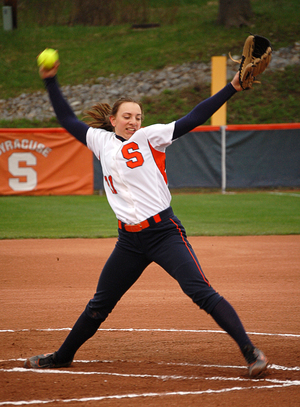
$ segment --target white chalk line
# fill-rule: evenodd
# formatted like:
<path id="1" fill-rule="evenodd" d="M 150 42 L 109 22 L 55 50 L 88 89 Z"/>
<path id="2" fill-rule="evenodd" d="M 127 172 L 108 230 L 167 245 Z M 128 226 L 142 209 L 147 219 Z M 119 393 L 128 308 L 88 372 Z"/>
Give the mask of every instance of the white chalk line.
<path id="1" fill-rule="evenodd" d="M 173 328 L 169 329 L 149 328 L 101 328 L 97 331 L 108 332 L 161 332 L 184 333 L 209 333 L 224 334 L 228 334 L 224 331 L 220 330 L 205 330 L 183 329 L 177 329 Z M 0 330 L 0 333 L 30 332 L 44 332 L 67 331 L 71 331 L 71 328 L 38 328 L 36 329 L 18 329 L 20 330 L 4 329 Z M 291 337 L 300 338 L 300 334 L 278 333 L 249 332 L 246 333 L 249 335 L 270 336 L 287 337 Z"/>
<path id="2" fill-rule="evenodd" d="M 154 379 L 166 381 L 169 380 L 194 380 L 238 382 L 257 383 L 268 383 L 268 384 L 245 387 L 240 387 L 226 388 L 219 390 L 210 389 L 203 391 L 181 391 L 175 392 L 153 393 L 132 394 L 92 397 L 88 397 L 73 399 L 33 400 L 28 401 L 22 400 L 14 402 L 6 401 L 0 403 L 0 405 L 16 405 L 45 404 L 57 402 L 77 402 L 98 401 L 116 399 L 123 399 L 153 397 L 158 397 L 181 396 L 193 395 L 214 394 L 233 391 L 237 391 L 249 389 L 268 389 L 281 388 L 300 385 L 300 380 L 257 379 L 252 379 L 237 377 L 207 377 L 172 375 L 131 374 L 110 372 L 88 372 L 54 369 L 27 369 L 18 367 L 9 369 L 0 369 L 3 372 L 23 373 L 52 374 L 85 375 L 96 375 L 120 377 L 127 377 L 146 379 Z M 167 365 L 183 365 L 204 367 L 233 368 L 241 368 L 245 369 L 245 367 L 239 366 L 206 365 L 182 363 L 158 362 L 158 364 Z M 269 369 L 286 370 L 300 370 L 300 367 L 289 368 L 276 365 L 270 365 Z M 75 360 L 76 363 L 100 362 L 96 360 L 91 361 L 83 360 Z M 7 361 L 23 361 L 26 359 L 10 359 Z M 103 361 L 107 363 L 113 363 L 113 361 Z M 141 361 L 137 363 L 143 363 Z"/>
<path id="3" fill-rule="evenodd" d="M 21 367 L 15 367 L 7 369 L 3 368 L 0 368 L 0 372 L 16 372 L 20 373 L 55 374 L 78 375 L 102 375 L 123 377 L 144 378 L 153 378 L 163 380 L 202 380 L 204 376 L 193 376 L 171 375 L 140 374 L 125 373 L 107 372 L 92 371 L 88 372 L 82 371 L 65 370 L 52 368 L 50 369 L 29 369 Z M 242 366 L 211 365 L 197 365 L 197 367 L 208 368 L 242 369 L 246 369 L 246 367 Z M 300 367 L 289 367 L 274 365 L 269 365 L 268 369 L 280 370 L 285 371 L 300 371 Z M 250 380 L 248 379 L 239 379 L 242 380 Z M 209 381 L 209 378 L 204 379 Z M 226 378 L 227 381 L 231 379 Z M 196 365 L 191 365 L 194 367 Z M 79 362 L 73 361 L 77 363 Z"/>
<path id="4" fill-rule="evenodd" d="M 211 389 L 203 391 L 182 391 L 176 392 L 154 393 L 116 395 L 93 397 L 88 397 L 76 399 L 57 399 L 42 401 L 44 400 L 34 400 L 28 401 L 22 400 L 14 402 L 6 401 L 0 403 L 0 405 L 18 405 L 45 404 L 57 402 L 79 402 L 98 401 L 114 399 L 136 398 L 155 397 L 194 395 L 213 394 L 250 389 L 265 389 L 280 388 L 300 385 L 300 381 L 281 381 L 268 379 L 264 379 L 265 381 L 273 384 L 259 386 L 226 388 L 219 390 L 215 390 Z M 186 379 L 195 380 L 204 379 L 196 376 L 189 377 L 176 375 L 166 376 L 168 375 L 149 375 L 123 374 L 107 372 L 79 372 L 65 371 L 53 369 L 45 369 L 39 370 L 19 368 L 14 368 L 10 369 L 0 369 L 0 371 L 7 372 L 21 372 L 73 374 L 92 375 L 90 374 L 143 378 L 152 378 L 164 380 L 170 379 L 171 380 Z M 224 334 L 224 331 L 216 330 L 191 330 L 169 329 L 133 329 L 135 328 L 122 329 L 112 328 L 108 329 L 100 328 L 99 331 L 104 331 L 113 332 L 117 331 L 126 332 L 176 332 L 199 333 L 219 333 Z M 181 363 L 170 363 L 158 362 L 158 364 L 204 367 L 231 368 L 232 369 L 245 369 L 245 366 L 212 365 L 208 365 Z M 72 328 L 47 328 L 45 329 L 0 330 L 0 333 L 10 332 L 12 333 L 17 332 L 48 331 L 70 331 Z M 300 337 L 300 335 L 294 334 L 264 333 L 252 332 L 248 332 L 248 334 L 269 336 Z M 269 369 L 288 371 L 300 371 L 300 367 L 290 367 L 275 365 L 269 365 Z M 205 380 L 242 381 L 248 381 L 251 379 L 233 378 L 205 378 Z M 114 361 L 100 361 L 96 360 L 90 361 L 73 361 L 79 363 L 91 363 L 99 362 L 114 363 Z M 10 359 L 7 361 L 23 361 L 26 359 Z M 0 361 L 5 363 L 5 360 Z"/>
<path id="5" fill-rule="evenodd" d="M 76 398 L 70 399 L 36 400 L 24 401 L 26 400 L 14 401 L 10 401 L 0 402 L 0 406 L 5 405 L 19 405 L 42 404 L 57 403 L 80 402 L 85 402 L 109 400 L 118 399 L 131 399 L 135 398 L 158 397 L 183 396 L 199 395 L 210 394 L 218 394 L 227 392 L 247 390 L 256 390 L 269 389 L 289 387 L 294 386 L 300 386 L 300 381 L 296 381 L 286 380 L 287 381 L 269 380 L 269 379 L 264 381 L 272 384 L 257 385 L 246 387 L 237 387 L 225 388 L 217 390 L 212 389 L 195 391 L 181 391 L 171 392 L 151 393 L 131 394 L 115 395 L 92 397 Z M 213 378 L 211 379 L 216 380 L 223 380 L 223 378 Z M 225 380 L 229 379 L 224 378 Z"/>
<path id="6" fill-rule="evenodd" d="M 77 375 L 83 375 L 81 376 L 90 375 L 113 376 L 117 377 L 145 378 L 157 379 L 165 381 L 168 380 L 199 380 L 204 378 L 193 376 L 169 375 L 143 374 L 142 374 L 107 372 L 92 371 L 88 372 L 82 371 L 77 371 L 57 369 L 29 369 L 16 367 L 9 369 L 0 369 L 0 372 L 26 373 L 49 374 L 54 374 Z"/>
<path id="7" fill-rule="evenodd" d="M 235 369 L 248 369 L 244 366 L 236 365 L 227 365 L 205 364 L 201 364 L 193 363 L 195 364 L 185 362 L 181 363 L 169 362 L 161 362 L 151 361 L 152 364 L 160 365 L 165 366 L 181 366 L 207 368 Z M 290 367 L 286 366 L 282 366 L 274 364 L 269 364 L 267 368 L 280 371 L 300 371 L 300 367 L 298 366 Z M 117 362 L 113 360 L 76 360 L 75 358 L 74 363 L 90 364 L 93 363 L 110 363 L 112 364 Z M 129 360 L 118 360 L 117 363 L 123 363 L 142 364 L 146 361 Z M 0 362 L 24 362 L 27 358 L 13 358 L 15 359 L 0 360 Z M 40 372 L 46 370 L 34 370 L 22 369 L 25 371 L 29 371 Z M 61 370 L 50 369 L 50 372 L 57 371 L 62 372 Z M 11 369 L 3 370 L 5 369 L 0 369 L 0 371 L 14 371 Z M 67 373 L 71 373 L 68 370 Z"/>
<path id="8" fill-rule="evenodd" d="M 300 192 L 299 194 L 295 193 L 291 193 L 275 192 L 269 192 L 269 194 L 283 196 L 290 196 L 300 198 Z"/>

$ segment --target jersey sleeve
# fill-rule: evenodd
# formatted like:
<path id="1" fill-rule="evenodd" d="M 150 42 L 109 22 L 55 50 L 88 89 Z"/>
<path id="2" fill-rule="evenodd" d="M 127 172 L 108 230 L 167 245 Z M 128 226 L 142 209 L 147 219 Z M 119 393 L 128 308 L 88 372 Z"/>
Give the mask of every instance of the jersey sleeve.
<path id="1" fill-rule="evenodd" d="M 172 144 L 173 140 L 173 136 L 175 124 L 175 121 L 167 124 L 157 124 L 146 127 L 142 129 L 144 132 L 146 136 L 152 147 L 159 151 L 165 151 L 166 147 L 167 147 Z"/>
<path id="2" fill-rule="evenodd" d="M 107 130 L 96 128 L 89 127 L 86 136 L 87 147 L 92 151 L 99 160 L 101 159 L 101 152 L 103 149 L 103 142 L 105 137 L 110 137 L 108 136 L 114 133 L 112 133 L 107 131 Z"/>

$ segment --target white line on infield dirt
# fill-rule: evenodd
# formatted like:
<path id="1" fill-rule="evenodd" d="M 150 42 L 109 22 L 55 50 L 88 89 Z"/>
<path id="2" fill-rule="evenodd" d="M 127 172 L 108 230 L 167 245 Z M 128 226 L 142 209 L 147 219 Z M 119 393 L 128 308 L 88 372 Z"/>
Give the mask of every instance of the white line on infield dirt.
<path id="1" fill-rule="evenodd" d="M 234 365 L 227 365 L 205 364 L 199 364 L 183 363 L 177 362 L 179 363 L 171 362 L 155 362 L 151 361 L 152 364 L 171 366 L 186 366 L 191 367 L 212 368 L 235 369 L 246 369 L 246 366 Z M 282 366 L 274 364 L 269 364 L 268 367 L 270 369 L 286 371 L 300 371 L 300 367 L 298 366 L 290 367 L 286 366 Z M 76 360 L 75 358 L 74 363 L 81 363 L 85 364 L 100 363 L 108 363 L 112 364 L 116 362 L 113 360 Z M 0 362 L 24 362 L 27 358 L 17 358 L 15 359 L 0 360 Z M 145 361 L 127 360 L 118 360 L 118 362 L 123 362 L 135 364 L 140 364 L 145 363 Z M 4 371 L 1 368 L 0 371 Z M 25 371 L 29 371 L 26 368 Z"/>
<path id="2" fill-rule="evenodd" d="M 182 333 L 180 332 L 189 333 L 207 333 L 226 334 L 226 332 L 222 330 L 205 330 L 183 329 L 177 329 L 173 328 L 171 329 L 149 328 L 101 328 L 97 331 L 106 332 L 163 332 Z M 70 331 L 72 328 L 46 328 L 30 329 L 32 328 L 26 329 L 13 330 L 9 329 L 4 330 L 4 329 L 0 330 L 0 333 L 28 332 L 36 332 L 40 331 L 43 332 L 66 331 Z M 248 335 L 271 336 L 287 337 L 291 337 L 300 338 L 300 334 L 278 333 L 249 332 L 247 332 Z"/>
<path id="3" fill-rule="evenodd" d="M 148 377 L 160 379 L 164 380 L 169 379 L 175 380 L 180 379 L 203 379 L 203 377 L 191 376 L 187 377 L 178 375 L 162 375 L 140 374 L 113 373 L 111 372 L 84 372 L 68 370 L 56 369 L 28 369 L 21 367 L 15 367 L 10 369 L 0 368 L 0 372 L 18 372 L 45 373 L 51 373 L 55 372 L 60 374 L 89 375 L 106 375 L 128 377 Z M 180 366 L 208 368 L 231 369 L 245 369 L 246 371 L 246 366 L 232 365 L 201 364 L 178 363 L 164 362 L 155 362 L 153 363 L 162 366 Z M 279 371 L 300 371 L 300 367 L 298 366 L 290 367 L 286 366 L 282 366 L 274 364 L 268 365 L 268 369 L 271 369 Z M 74 363 L 85 363 L 83 364 L 92 363 L 114 363 L 114 361 L 105 361 L 95 360 L 91 361 L 87 360 L 74 360 Z M 27 359 L 23 359 L 15 359 L 1 360 L 1 362 L 13 362 L 18 361 L 23 362 Z M 132 361 L 128 360 L 125 362 L 140 364 L 145 363 L 145 361 Z M 123 362 L 121 359 L 117 362 Z"/>
<path id="4" fill-rule="evenodd" d="M 201 391 L 178 391 L 174 392 L 152 393 L 130 394 L 117 395 L 113 395 L 94 397 L 89 397 L 68 399 L 38 400 L 31 400 L 27 401 L 23 400 L 17 401 L 8 401 L 0 402 L 0 406 L 9 405 L 24 405 L 58 403 L 81 402 L 93 402 L 106 400 L 121 399 L 131 399 L 135 398 L 158 397 L 183 396 L 196 395 L 217 394 L 235 391 L 250 390 L 255 390 L 281 388 L 295 386 L 300 386 L 300 381 L 292 381 L 288 380 L 286 381 L 274 381 L 274 384 L 262 385 L 256 385 L 248 387 L 237 387 L 227 388 L 216 390 L 210 389 Z"/>

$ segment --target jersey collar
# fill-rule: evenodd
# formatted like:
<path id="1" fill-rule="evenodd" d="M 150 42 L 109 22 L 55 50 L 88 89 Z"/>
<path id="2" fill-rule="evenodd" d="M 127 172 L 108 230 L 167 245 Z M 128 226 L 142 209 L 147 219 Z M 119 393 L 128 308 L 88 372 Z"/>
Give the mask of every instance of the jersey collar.
<path id="1" fill-rule="evenodd" d="M 116 138 L 120 140 L 121 142 L 125 142 L 126 140 L 126 139 L 122 137 L 115 134 Z"/>

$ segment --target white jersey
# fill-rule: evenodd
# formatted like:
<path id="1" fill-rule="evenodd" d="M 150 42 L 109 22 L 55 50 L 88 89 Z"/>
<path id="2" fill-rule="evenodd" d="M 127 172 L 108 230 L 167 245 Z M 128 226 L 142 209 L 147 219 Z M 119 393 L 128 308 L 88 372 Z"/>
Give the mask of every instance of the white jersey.
<path id="1" fill-rule="evenodd" d="M 132 135 L 130 139 L 123 142 L 118 139 L 114 133 L 101 129 L 89 128 L 86 138 L 88 147 L 101 162 L 107 199 L 117 218 L 126 224 L 136 224 L 170 207 L 171 197 L 167 184 L 167 179 L 165 169 L 165 149 L 172 143 L 175 121 L 166 125 L 158 124 L 139 129 Z"/>

